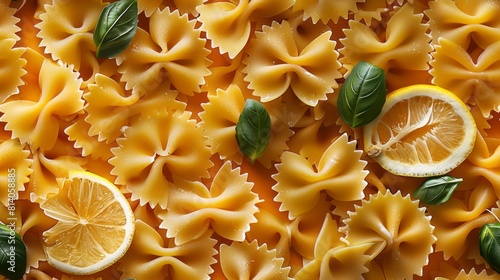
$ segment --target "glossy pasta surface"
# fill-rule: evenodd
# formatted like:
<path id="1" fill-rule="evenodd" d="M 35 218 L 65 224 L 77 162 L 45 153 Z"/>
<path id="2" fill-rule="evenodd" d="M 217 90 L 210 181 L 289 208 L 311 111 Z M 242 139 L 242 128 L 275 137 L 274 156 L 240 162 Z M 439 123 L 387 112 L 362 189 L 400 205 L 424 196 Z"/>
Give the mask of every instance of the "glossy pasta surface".
<path id="1" fill-rule="evenodd" d="M 498 0 L 138 0 L 139 26 L 129 47 L 114 58 L 98 58 L 92 37 L 100 12 L 109 2 L 101 0 L 0 0 L 0 215 L 3 224 L 15 217 L 17 232 L 21 235 L 29 253 L 25 279 L 336 279 L 500 279 L 479 254 L 478 234 L 482 224 L 496 222 L 493 213 L 500 217 L 500 4 Z M 336 107 L 338 92 L 355 63 L 367 61 L 386 71 L 388 92 L 413 84 L 433 84 L 450 90 L 466 103 L 477 124 L 477 136 L 473 151 L 464 162 L 448 174 L 464 180 L 446 204 L 428 206 L 411 195 L 425 179 L 396 176 L 384 170 L 363 151 L 362 129 L 353 129 L 343 122 Z M 67 177 L 70 170 L 87 170 L 113 181 L 127 197 L 137 219 L 132 244 L 125 256 L 105 270 L 85 277 L 66 274 L 47 264 L 42 234 L 57 222 L 41 211 L 40 203 L 58 191 L 57 179 Z M 253 163 L 240 152 L 234 131 L 247 98 L 261 101 L 271 117 L 271 139 L 263 155 Z M 6 182 L 14 171 L 16 200 L 10 200 Z M 7 209 L 14 202 L 14 217 Z"/>

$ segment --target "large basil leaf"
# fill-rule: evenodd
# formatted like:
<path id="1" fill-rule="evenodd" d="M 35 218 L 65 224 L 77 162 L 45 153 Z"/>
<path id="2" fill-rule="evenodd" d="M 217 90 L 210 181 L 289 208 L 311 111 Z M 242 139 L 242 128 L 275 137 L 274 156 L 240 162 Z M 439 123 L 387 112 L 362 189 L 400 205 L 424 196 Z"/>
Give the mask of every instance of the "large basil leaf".
<path id="1" fill-rule="evenodd" d="M 248 99 L 240 116 L 236 128 L 236 138 L 240 151 L 251 159 L 252 163 L 254 163 L 255 159 L 261 156 L 268 144 L 271 133 L 271 120 L 269 114 L 262 104 L 257 101 L 252 99 Z"/>
<path id="2" fill-rule="evenodd" d="M 367 62 L 362 61 L 356 64 L 342 86 L 339 93 L 337 105 L 341 118 L 349 125 L 353 128 L 367 124 L 376 118 L 380 113 L 385 102 L 387 93 L 386 86 L 386 76 L 384 70 Z"/>
<path id="3" fill-rule="evenodd" d="M 109 58 L 117 55 L 126 49 L 130 44 L 132 39 L 136 33 L 138 21 L 138 9 L 137 0 L 120 0 L 110 4 L 103 9 L 98 20 L 93 36 L 93 40 L 97 47 L 96 56 Z"/>
<path id="4" fill-rule="evenodd" d="M 500 223 L 496 223 L 486 224 L 482 226 L 479 235 L 479 240 L 480 254 L 496 272 L 500 273 Z"/>
<path id="5" fill-rule="evenodd" d="M 413 195 L 420 200 L 425 203 L 431 205 L 437 205 L 448 201 L 458 186 L 463 180 L 463 179 L 447 175 L 442 175 L 444 176 L 432 177 L 423 182 L 421 186 L 414 191 Z"/>
<path id="6" fill-rule="evenodd" d="M 14 231 L 5 225 L 0 223 L 0 274 L 11 280 L 16 280 L 21 279 L 25 273 L 27 263 L 27 259 L 26 248 L 24 243 L 21 237 Z"/>

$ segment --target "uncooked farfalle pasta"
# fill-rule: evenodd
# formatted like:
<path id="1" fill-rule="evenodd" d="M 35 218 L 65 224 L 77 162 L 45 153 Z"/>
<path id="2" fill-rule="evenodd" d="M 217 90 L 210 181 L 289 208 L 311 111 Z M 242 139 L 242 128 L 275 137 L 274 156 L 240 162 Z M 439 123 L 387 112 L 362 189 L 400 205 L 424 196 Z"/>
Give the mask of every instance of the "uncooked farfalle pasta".
<path id="1" fill-rule="evenodd" d="M 500 279 L 481 252 L 479 231 L 483 225 L 495 223 L 500 215 L 500 62 L 500 2 L 496 0 L 280 0 L 136 0 L 138 19 L 136 32 L 125 50 L 109 58 L 99 58 L 94 36 L 102 10 L 117 1 L 91 0 L 0 1 L 0 221 L 16 230 L 27 248 L 25 280 L 170 279 Z M 449 90 L 463 102 L 476 122 L 477 136 L 471 154 L 448 174 L 462 180 L 448 201 L 435 206 L 418 199 L 414 192 L 427 178 L 399 176 L 384 169 L 365 152 L 363 128 L 352 128 L 339 116 L 338 94 L 356 65 L 363 60 L 384 70 L 388 92 L 416 84 L 431 84 Z M 47 237 L 60 221 L 51 218 L 42 203 L 62 192 L 62 182 L 77 170 L 95 174 L 115 185 L 133 212 L 135 232 L 126 251 L 102 270 L 81 275 L 65 272 L 49 260 Z M 270 116 L 270 139 L 262 155 L 251 161 L 242 151 L 235 132 L 249 98 L 259 102 Z M 69 233 L 66 239 L 78 239 Z"/>

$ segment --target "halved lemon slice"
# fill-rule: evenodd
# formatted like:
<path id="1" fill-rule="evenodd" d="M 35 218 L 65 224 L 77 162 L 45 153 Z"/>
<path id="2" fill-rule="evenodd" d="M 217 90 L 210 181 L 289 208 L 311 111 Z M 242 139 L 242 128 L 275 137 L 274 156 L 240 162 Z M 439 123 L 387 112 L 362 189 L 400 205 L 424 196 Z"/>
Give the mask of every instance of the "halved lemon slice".
<path id="1" fill-rule="evenodd" d="M 69 178 L 65 178 L 58 181 L 61 188 L 58 194 L 48 198 L 40 204 L 46 215 L 58 220 L 54 226 L 43 233 L 43 246 L 49 263 L 58 270 L 75 275 L 88 275 L 105 269 L 121 258 L 127 251 L 133 238 L 135 227 L 135 220 L 133 212 L 127 200 L 116 186 L 104 178 L 92 173 L 84 171 L 75 171 L 69 173 Z"/>
<path id="2" fill-rule="evenodd" d="M 380 114 L 375 120 L 364 126 L 363 134 L 365 151 L 387 171 L 399 175 L 417 177 L 427 177 L 445 174 L 453 169 L 463 162 L 473 149 L 477 131 L 475 122 L 467 106 L 453 93 L 437 86 L 427 85 L 414 85 L 399 89 L 388 95 L 386 102 Z"/>

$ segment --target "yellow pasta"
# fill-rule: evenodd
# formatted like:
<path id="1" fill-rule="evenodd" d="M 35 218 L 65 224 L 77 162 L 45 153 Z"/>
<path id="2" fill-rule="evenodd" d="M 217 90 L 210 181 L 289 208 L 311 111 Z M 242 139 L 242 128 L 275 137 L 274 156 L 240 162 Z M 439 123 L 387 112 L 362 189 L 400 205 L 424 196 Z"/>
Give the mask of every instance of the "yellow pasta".
<path id="1" fill-rule="evenodd" d="M 306 45 L 301 46 L 295 42 L 293 30 L 287 20 L 280 23 L 274 22 L 270 27 L 265 26 L 262 32 L 256 33 L 256 38 L 251 41 L 251 47 L 248 52 L 248 57 L 244 63 L 248 66 L 242 70 L 247 74 L 245 80 L 249 82 L 249 88 L 254 90 L 253 94 L 260 97 L 261 102 L 269 102 L 283 95 L 289 87 L 294 94 L 304 103 L 310 106 L 315 106 L 319 100 L 326 100 L 326 94 L 333 92 L 332 88 L 339 86 L 335 80 L 341 76 L 339 70 L 340 64 L 337 60 L 335 48 L 336 43 L 330 40 L 332 33 L 328 31 L 320 34 Z"/>
<path id="2" fill-rule="evenodd" d="M 479 229 L 500 215 L 500 99 L 499 95 L 500 5 L 497 0 L 161 0 L 138 0 L 138 28 L 128 48 L 113 58 L 97 58 L 93 36 L 101 10 L 117 0 L 60 0 L 14 1 L 0 0 L 0 221 L 5 224 L 16 218 L 15 229 L 26 243 L 28 265 L 24 279 L 63 280 L 156 279 L 500 279 L 479 252 Z M 466 103 L 477 125 L 477 137 L 469 157 L 448 174 L 463 180 L 450 199 L 441 205 L 428 205 L 412 196 L 426 178 L 410 178 L 389 173 L 363 151 L 363 128 L 352 128 L 340 118 L 337 102 L 339 91 L 355 65 L 364 60 L 385 70 L 388 91 L 419 83 L 436 85 L 450 90 Z M 127 253 L 106 269 L 86 276 L 65 273 L 48 264 L 42 234 L 56 223 L 39 208 L 42 201 L 60 191 L 58 183 L 75 170 L 85 170 L 107 178 L 123 193 L 135 216 L 135 234 Z M 240 150 L 236 138 L 236 126 L 247 99 L 259 100 L 271 117 L 270 141 L 262 155 L 252 163 Z"/>
<path id="3" fill-rule="evenodd" d="M 130 248 L 127 253 L 120 262 L 118 270 L 123 272 L 122 277 L 127 277 L 139 279 L 162 279 L 166 278 L 173 279 L 210 279 L 209 275 L 214 270 L 209 266 L 217 261 L 213 257 L 217 252 L 213 247 L 217 241 L 210 238 L 211 233 L 210 229 L 198 238 L 180 246 L 176 246 L 169 240 L 164 238 L 152 227 L 140 220 L 136 221 L 136 230 L 135 237 Z"/>
<path id="4" fill-rule="evenodd" d="M 381 25 L 382 31 L 374 30 L 369 26 L 353 20 L 349 21 L 350 28 L 345 31 L 346 37 L 340 40 L 344 46 L 340 51 L 344 56 L 341 60 L 343 66 L 349 70 L 358 62 L 364 60 L 384 69 L 387 73 L 387 84 L 390 89 L 396 89 L 406 84 L 398 76 L 401 71 L 425 71 L 429 69 L 428 62 L 432 59 L 429 53 L 433 49 L 429 44 L 431 37 L 427 34 L 428 24 L 422 22 L 423 14 L 414 14 L 411 4 L 405 4 L 392 13 L 385 28 Z"/>
<path id="5" fill-rule="evenodd" d="M 35 26 L 41 31 L 36 35 L 41 38 L 40 46 L 45 48 L 45 52 L 51 55 L 54 60 L 59 60 L 66 64 L 74 66 L 75 70 L 80 72 L 82 77 L 86 81 L 92 78 L 99 70 L 99 63 L 95 55 L 96 48 L 92 38 L 94 28 L 97 22 L 100 12 L 105 5 L 102 0 L 82 1 L 55 0 L 50 4 L 44 6 L 45 12 L 40 15 L 41 22 Z"/>
<path id="6" fill-rule="evenodd" d="M 281 159 L 281 163 L 277 165 L 278 173 L 272 177 L 278 182 L 272 187 L 278 194 L 275 199 L 282 203 L 280 209 L 283 211 L 289 211 L 289 218 L 295 218 L 313 209 L 318 202 L 321 191 L 325 191 L 331 197 L 336 200 L 345 201 L 352 201 L 364 198 L 363 188 L 367 185 L 364 179 L 368 171 L 363 170 L 367 162 L 360 160 L 361 151 L 355 151 L 355 142 L 348 142 L 347 135 L 343 134 L 330 145 L 324 152 L 320 160 L 318 165 L 313 165 L 305 158 L 300 155 L 290 152 L 284 152 Z"/>
<path id="7" fill-rule="evenodd" d="M 440 37 L 448 39 L 462 47 L 465 48 L 472 42 L 483 48 L 498 40 L 500 33 L 498 29 L 500 25 L 500 20 L 497 15 L 500 11 L 500 7 L 497 1 L 483 0 L 472 2 L 465 0 L 436 0 L 429 2 L 429 10 L 426 11 L 426 15 L 430 18 L 429 22 L 432 32 L 433 42 L 435 45 Z"/>
<path id="8" fill-rule="evenodd" d="M 417 275 L 422 275 L 424 266 L 428 264 L 428 255 L 433 251 L 432 247 L 436 239 L 433 234 L 434 228 L 430 222 L 430 217 L 425 215 L 424 209 L 418 207 L 418 203 L 407 196 L 403 197 L 400 192 L 393 194 L 388 191 L 384 194 L 379 193 L 364 201 L 361 206 L 357 206 L 354 212 L 349 213 L 349 218 L 343 221 L 347 225 L 341 230 L 347 235 L 344 239 L 348 246 L 363 244 L 369 242 L 373 244 L 369 251 L 372 256 L 374 266 L 379 266 L 387 279 L 405 279 Z M 376 270 L 372 269 L 369 274 Z"/>
<path id="9" fill-rule="evenodd" d="M 221 265 L 225 278 L 230 280 L 245 279 L 263 279 L 268 277 L 274 279 L 291 279 L 288 275 L 290 268 L 282 266 L 283 262 L 283 258 L 276 258 L 276 250 L 268 250 L 266 245 L 258 246 L 256 241 L 249 243 L 245 241 L 241 243 L 234 242 L 230 245 L 222 244 L 220 247 L 220 251 Z"/>
<path id="10" fill-rule="evenodd" d="M 157 214 L 163 221 L 160 227 L 167 229 L 167 238 L 174 238 L 176 244 L 181 245 L 198 238 L 210 228 L 219 235 L 229 240 L 238 241 L 244 241 L 246 232 L 250 230 L 250 224 L 257 221 L 254 215 L 258 210 L 256 205 L 259 201 L 258 195 L 251 191 L 253 184 L 247 181 L 247 175 L 241 174 L 239 168 L 233 170 L 230 162 L 225 162 L 216 173 L 209 189 L 200 183 L 174 178 L 174 185 L 168 194 L 168 209 Z"/>
<path id="11" fill-rule="evenodd" d="M 110 173 L 117 176 L 115 183 L 120 184 L 125 184 L 127 188 L 132 194 L 132 200 L 140 200 L 141 206 L 148 202 L 153 208 L 157 205 L 163 209 L 167 208 L 168 191 L 172 184 L 172 179 L 174 175 L 187 180 L 198 180 L 209 175 L 207 169 L 213 165 L 209 158 L 211 153 L 205 143 L 201 130 L 196 127 L 196 121 L 190 118 L 190 113 L 186 111 L 168 111 L 164 108 L 152 115 L 135 120 L 124 132 L 125 137 L 117 139 L 119 147 L 111 149 L 114 155 L 109 161 L 114 167 Z M 148 139 L 144 139 L 143 135 L 150 135 Z"/>
<path id="12" fill-rule="evenodd" d="M 18 193 L 25 190 L 24 184 L 29 181 L 29 177 L 32 172 L 30 167 L 32 163 L 32 159 L 29 158 L 30 152 L 23 147 L 16 139 L 4 139 L 0 138 L 0 153 L 4 157 L 0 157 L 0 185 L 4 186 L 8 186 L 11 181 L 15 186 L 15 192 L 11 192 L 8 188 L 0 188 L 0 198 L 1 204 L 6 207 L 15 202 L 19 197 Z M 13 178 L 12 175 L 15 170 L 15 182 L 12 182 Z"/>
<path id="13" fill-rule="evenodd" d="M 211 40 L 213 48 L 219 47 L 222 53 L 228 53 L 230 58 L 236 57 L 243 49 L 246 45 L 250 37 L 251 29 L 251 22 L 258 18 L 265 18 L 275 16 L 285 11 L 293 5 L 295 1 L 289 0 L 279 1 L 279 2 L 267 0 L 240 0 L 236 1 L 223 1 L 199 6 L 197 10 L 200 14 L 198 19 L 202 24 L 200 29 L 207 33 L 207 37 Z"/>
<path id="14" fill-rule="evenodd" d="M 337 224 L 330 215 L 326 215 L 324 222 L 314 247 L 314 259 L 304 265 L 302 269 L 297 272 L 294 279 L 363 279 L 362 274 L 369 271 L 364 264 L 370 261 L 370 256 L 366 253 L 374 244 L 369 242 L 352 246 L 347 246 L 341 240 L 342 235 L 339 230 Z"/>
<path id="15" fill-rule="evenodd" d="M 323 0 L 311 1 L 314 2 L 303 0 L 297 0 L 292 8 L 295 10 L 302 10 L 304 15 L 304 20 L 311 18 L 313 23 L 317 23 L 320 19 L 325 25 L 330 19 L 336 24 L 340 18 L 347 19 L 350 12 L 357 12 L 357 3 L 366 2 L 363 0 L 344 0 L 332 2 Z"/>
<path id="16" fill-rule="evenodd" d="M 23 83 L 21 77 L 26 74 L 26 70 L 22 68 L 26 64 L 26 60 L 22 56 L 24 50 L 20 48 L 15 48 L 16 41 L 11 38 L 5 38 L 0 41 L 0 72 L 4 74 L 0 78 L 0 102 L 4 102 L 10 96 L 19 92 L 19 88 Z"/>
<path id="17" fill-rule="evenodd" d="M 497 68 L 500 63 L 495 55 L 500 47 L 500 42 L 495 42 L 486 46 L 483 50 L 479 48 L 470 53 L 457 43 L 446 38 L 440 38 L 433 54 L 433 60 L 429 63 L 434 67 L 429 71 L 433 78 L 433 83 L 452 91 L 464 101 L 472 105 L 477 105 L 482 114 L 485 118 L 489 117 L 491 111 L 497 111 L 500 105 L 500 101 L 497 93 L 499 72 Z"/>
<path id="18" fill-rule="evenodd" d="M 172 11 L 167 7 L 162 10 L 158 9 L 151 15 L 149 22 L 150 33 L 139 27 L 130 47 L 117 57 L 118 72 L 124 75 L 120 79 L 126 83 L 126 89 L 131 89 L 135 87 L 137 91 L 143 92 L 153 90 L 158 87 L 168 78 L 172 85 L 182 93 L 189 95 L 200 91 L 200 87 L 204 82 L 204 77 L 210 73 L 207 68 L 209 63 L 207 56 L 210 52 L 205 47 L 205 39 L 200 38 L 200 31 L 195 28 L 195 22 L 188 19 L 187 15 L 180 15 L 178 10 Z"/>

